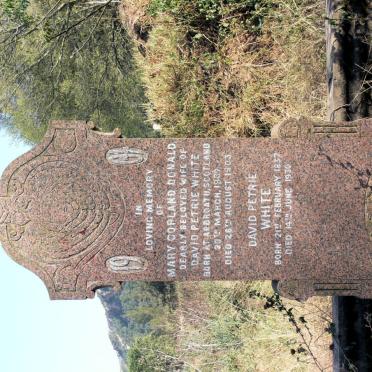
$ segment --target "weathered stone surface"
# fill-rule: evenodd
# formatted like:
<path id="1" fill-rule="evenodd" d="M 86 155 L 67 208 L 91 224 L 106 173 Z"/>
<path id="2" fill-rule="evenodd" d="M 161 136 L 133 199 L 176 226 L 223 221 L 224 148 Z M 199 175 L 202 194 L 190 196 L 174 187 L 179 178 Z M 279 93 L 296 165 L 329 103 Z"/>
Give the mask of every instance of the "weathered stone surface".
<path id="1" fill-rule="evenodd" d="M 102 135 L 84 122 L 53 122 L 42 143 L 10 165 L 1 178 L 0 189 L 0 239 L 9 255 L 43 279 L 52 299 L 93 297 L 95 288 L 131 280 L 275 279 L 287 286 L 295 281 L 297 287 L 310 282 L 312 286 L 304 286 L 303 295 L 332 294 L 347 283 L 346 291 L 362 297 L 371 296 L 372 266 L 371 210 L 372 130 L 371 121 L 363 120 L 355 133 L 336 138 L 329 137 L 329 132 L 316 138 L 273 139 L 122 139 L 117 132 L 110 135 Z"/>
<path id="2" fill-rule="evenodd" d="M 327 137 L 340 138 L 345 137 L 349 138 L 354 137 L 361 137 L 372 138 L 371 132 L 370 119 L 362 119 L 350 122 L 315 122 L 306 118 L 300 119 L 290 119 L 283 123 L 279 124 L 272 128 L 271 138 L 278 138 L 282 139 L 289 138 L 305 138 L 311 140 Z M 293 299 L 304 300 L 315 295 L 332 295 L 355 296 L 363 297 L 367 293 L 371 293 L 370 282 L 361 283 L 350 280 L 320 283 L 315 280 L 305 280 L 295 281 L 291 280 L 289 281 L 273 281 L 273 288 L 282 295 Z M 371 179 L 370 177 L 366 198 L 366 209 L 365 213 L 367 229 L 370 236 L 372 235 L 372 214 Z"/>

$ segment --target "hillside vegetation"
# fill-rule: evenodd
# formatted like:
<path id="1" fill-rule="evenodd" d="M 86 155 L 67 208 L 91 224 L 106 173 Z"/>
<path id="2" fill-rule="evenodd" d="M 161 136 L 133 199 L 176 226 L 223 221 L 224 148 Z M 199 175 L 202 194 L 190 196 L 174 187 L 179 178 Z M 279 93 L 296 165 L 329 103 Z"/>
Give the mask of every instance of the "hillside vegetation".
<path id="1" fill-rule="evenodd" d="M 105 308 L 109 323 L 111 341 L 120 358 L 123 371 L 141 372 L 164 371 L 238 371 L 266 371 L 275 372 L 300 371 L 307 372 L 332 370 L 331 336 L 333 329 L 329 298 L 313 298 L 304 303 L 283 299 L 273 293 L 269 282 L 193 282 L 173 284 L 136 282 L 125 283 L 120 293 L 107 289 L 98 291 Z"/>
<path id="2" fill-rule="evenodd" d="M 146 108 L 148 120 L 160 124 L 164 135 L 171 136 L 253 136 L 268 135 L 271 126 L 288 118 L 303 116 L 324 119 L 326 108 L 326 80 L 324 23 L 324 1 L 302 0 L 137 0 L 123 0 L 120 12 L 123 23 L 137 43 L 136 61 L 141 68 L 148 101 Z"/>
<path id="3" fill-rule="evenodd" d="M 144 348 L 146 344 L 150 344 L 154 348 L 156 344 L 158 349 L 166 350 L 168 355 L 174 355 L 176 351 L 172 335 L 176 322 L 174 310 L 177 304 L 177 300 L 174 285 L 161 282 L 128 282 L 123 284 L 120 292 L 118 293 L 108 288 L 103 288 L 98 291 L 98 295 L 105 309 L 108 320 L 110 339 L 118 355 L 123 371 L 128 370 L 128 363 L 131 371 L 137 370 L 142 372 L 147 369 L 141 369 L 140 359 L 144 358 L 147 367 L 152 368 L 152 365 L 156 365 L 159 358 L 147 353 L 139 355 L 136 350 Z M 128 352 L 130 349 L 131 357 L 128 358 Z M 170 365 L 167 360 L 167 365 Z"/>

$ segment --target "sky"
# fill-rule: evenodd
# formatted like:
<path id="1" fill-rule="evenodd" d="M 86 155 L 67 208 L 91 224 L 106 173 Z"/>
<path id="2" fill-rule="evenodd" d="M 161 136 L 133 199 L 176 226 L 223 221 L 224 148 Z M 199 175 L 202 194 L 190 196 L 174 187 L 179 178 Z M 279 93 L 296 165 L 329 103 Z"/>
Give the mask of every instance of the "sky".
<path id="1" fill-rule="evenodd" d="M 103 307 L 98 298 L 81 301 L 51 301 L 43 282 L 34 274 L 12 261 L 0 246 L 0 294 L 1 298 L 0 307 L 0 372 L 120 372 L 119 361 L 108 337 L 108 328 Z M 28 151 L 29 147 L 21 143 L 16 142 L 8 136 L 5 130 L 0 128 L 0 175 L 10 162 L 22 154 Z"/>

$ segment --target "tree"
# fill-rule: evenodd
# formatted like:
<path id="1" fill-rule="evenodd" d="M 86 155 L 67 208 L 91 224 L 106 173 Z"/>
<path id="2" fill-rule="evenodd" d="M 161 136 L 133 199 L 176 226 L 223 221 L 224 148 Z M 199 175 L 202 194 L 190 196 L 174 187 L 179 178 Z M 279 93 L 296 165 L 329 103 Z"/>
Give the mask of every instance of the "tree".
<path id="1" fill-rule="evenodd" d="M 121 127 L 125 136 L 151 136 L 153 132 L 145 122 L 145 116 L 143 106 L 145 99 L 143 88 L 139 81 L 138 72 L 132 58 L 132 45 L 118 18 L 117 8 L 113 1 L 43 0 L 0 0 L 0 112 L 8 114 L 12 119 L 7 121 L 7 126 L 13 133 L 35 143 L 42 138 L 49 120 L 58 119 L 73 119 L 92 120 L 103 129 L 109 131 L 116 127 Z"/>

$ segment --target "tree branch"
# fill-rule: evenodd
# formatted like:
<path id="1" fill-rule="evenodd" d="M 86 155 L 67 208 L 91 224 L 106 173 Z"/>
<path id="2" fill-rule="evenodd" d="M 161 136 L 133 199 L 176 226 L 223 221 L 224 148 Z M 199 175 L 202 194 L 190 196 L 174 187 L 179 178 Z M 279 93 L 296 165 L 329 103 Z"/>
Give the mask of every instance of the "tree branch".
<path id="1" fill-rule="evenodd" d="M 97 13 L 102 9 L 108 6 L 113 1 L 111 0 L 107 0 L 103 5 L 99 6 L 94 10 L 91 12 L 86 16 L 82 18 L 69 27 L 67 29 L 63 30 L 57 34 L 52 36 L 50 39 L 51 40 L 55 39 L 66 33 L 68 33 L 73 29 L 75 28 L 88 19 Z"/>

